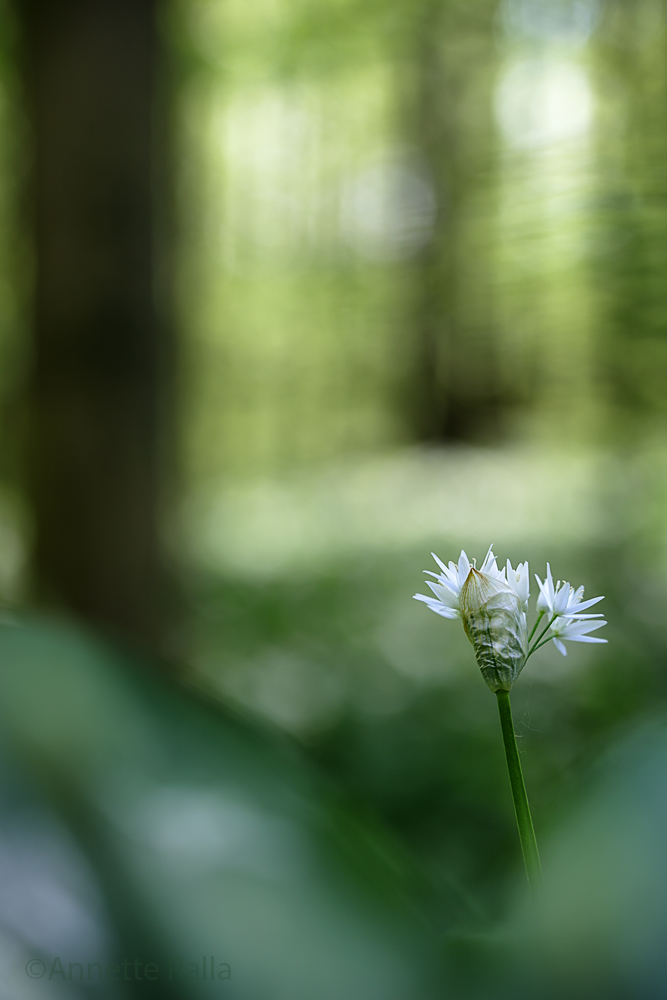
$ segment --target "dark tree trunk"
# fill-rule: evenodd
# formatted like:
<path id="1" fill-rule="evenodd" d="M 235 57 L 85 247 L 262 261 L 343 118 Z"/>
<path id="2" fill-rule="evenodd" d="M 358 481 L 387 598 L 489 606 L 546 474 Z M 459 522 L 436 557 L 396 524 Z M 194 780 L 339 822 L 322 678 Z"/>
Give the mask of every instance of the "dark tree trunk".
<path id="1" fill-rule="evenodd" d="M 31 197 L 36 255 L 34 298 L 34 348 L 30 394 L 29 498 L 34 516 L 33 575 L 38 598 L 91 621 L 153 645 L 159 636 L 162 580 L 158 524 L 163 390 L 169 360 L 154 301 L 154 166 L 157 154 L 154 124 L 156 37 L 154 0 L 17 0 L 23 43 L 24 77 L 34 148 Z"/>
<path id="2" fill-rule="evenodd" d="M 412 424 L 418 441 L 462 441 L 496 436 L 499 428 L 500 398 L 496 351 L 496 323 L 491 300 L 490 246 L 478 244 L 480 202 L 488 213 L 494 166 L 494 136 L 491 115 L 493 85 L 495 0 L 468 6 L 441 0 L 422 0 L 414 6 L 413 50 L 407 79 L 413 79 L 414 97 L 408 109 L 409 123 L 407 130 L 431 178 L 438 208 L 431 237 L 414 260 L 414 306 L 410 320 L 415 343 L 415 381 L 411 394 Z"/>

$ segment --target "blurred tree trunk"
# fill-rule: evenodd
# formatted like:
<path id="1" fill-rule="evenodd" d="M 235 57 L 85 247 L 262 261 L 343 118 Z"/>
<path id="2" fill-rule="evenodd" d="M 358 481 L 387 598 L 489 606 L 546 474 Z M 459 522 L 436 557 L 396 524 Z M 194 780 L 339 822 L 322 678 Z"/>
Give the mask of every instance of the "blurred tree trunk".
<path id="1" fill-rule="evenodd" d="M 434 188 L 437 211 L 431 236 L 414 260 L 414 305 L 411 321 L 416 344 L 416 370 L 411 397 L 414 431 L 419 440 L 468 440 L 497 434 L 500 398 L 495 346 L 495 318 L 493 312 L 491 246 L 495 149 L 492 103 L 495 64 L 494 23 L 497 0 L 467 6 L 450 0 L 424 0 L 414 7 L 412 65 L 405 68 L 412 80 L 413 102 L 406 109 L 409 119 L 408 131 Z"/>
<path id="2" fill-rule="evenodd" d="M 593 43 L 599 93 L 606 97 L 597 132 L 598 156 L 598 199 L 596 264 L 604 340 L 600 364 L 614 419 L 610 424 L 613 441 L 632 441 L 657 419 L 664 425 L 667 409 L 667 177 L 664 166 L 667 155 L 667 3 L 638 0 L 632 4 L 609 0 Z"/>
<path id="3" fill-rule="evenodd" d="M 34 344 L 30 388 L 28 493 L 34 517 L 33 577 L 40 600 L 152 645 L 159 639 L 162 579 L 158 519 L 164 393 L 169 367 L 167 339 L 159 321 L 153 297 L 155 164 L 162 162 L 154 125 L 156 51 L 155 0 L 17 0 L 23 47 L 23 68 L 34 160 L 29 194 L 36 252 L 33 328 Z"/>

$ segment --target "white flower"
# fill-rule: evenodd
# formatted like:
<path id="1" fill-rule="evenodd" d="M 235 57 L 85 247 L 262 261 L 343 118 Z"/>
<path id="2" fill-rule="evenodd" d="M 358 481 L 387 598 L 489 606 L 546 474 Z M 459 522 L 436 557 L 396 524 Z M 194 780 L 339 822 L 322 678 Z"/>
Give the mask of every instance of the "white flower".
<path id="1" fill-rule="evenodd" d="M 535 574 L 540 591 L 537 602 L 537 611 L 543 613 L 547 612 L 551 616 L 560 616 L 571 619 L 580 618 L 602 617 L 602 615 L 590 615 L 582 614 L 585 610 L 602 600 L 603 596 L 583 601 L 584 587 L 580 586 L 576 591 L 567 581 L 559 581 L 554 585 L 549 563 L 547 563 L 547 575 L 544 582 Z"/>
<path id="2" fill-rule="evenodd" d="M 519 563 L 514 571 L 510 560 L 508 558 L 506 569 L 506 576 L 507 582 L 512 588 L 519 598 L 522 603 L 524 611 L 528 609 L 528 603 L 530 595 L 529 565 L 527 561 L 523 563 Z"/>
<path id="3" fill-rule="evenodd" d="M 459 601 L 461 589 L 468 577 L 472 567 L 465 551 L 461 550 L 458 565 L 450 561 L 447 567 L 435 554 L 431 553 L 442 572 L 423 571 L 428 575 L 434 577 L 437 582 L 425 581 L 435 597 L 419 594 L 414 595 L 414 599 L 422 601 L 432 610 L 443 617 L 451 619 L 460 617 L 460 608 Z M 505 572 L 498 569 L 496 559 L 490 546 L 480 570 L 492 578 L 505 581 Z"/>
<path id="4" fill-rule="evenodd" d="M 562 617 L 558 617 L 550 627 L 549 631 L 556 646 L 563 655 L 567 655 L 567 651 L 561 640 L 566 640 L 591 643 L 604 643 L 608 640 L 588 635 L 587 633 L 595 630 L 607 624 L 606 620 L 599 620 L 601 616 L 597 615 L 581 616 L 577 619 Z M 592 617 L 597 620 L 591 621 Z"/>
<path id="5" fill-rule="evenodd" d="M 554 583 L 549 563 L 545 580 L 535 576 L 539 589 L 537 604 L 538 617 L 530 636 L 531 640 L 543 615 L 547 616 L 544 629 L 530 647 L 526 618 L 530 593 L 528 562 L 519 563 L 515 569 L 509 559 L 502 570 L 498 568 L 491 545 L 479 570 L 474 560 L 470 561 L 465 551 L 461 551 L 458 563 L 451 561 L 446 565 L 432 552 L 440 572 L 425 571 L 433 580 L 426 581 L 433 595 L 415 594 L 414 598 L 426 604 L 432 611 L 448 619 L 462 618 L 465 631 L 474 648 L 476 659 L 486 682 L 493 692 L 510 689 L 530 655 L 552 639 L 562 655 L 568 655 L 563 640 L 593 643 L 602 643 L 608 641 L 588 634 L 607 624 L 601 614 L 584 612 L 602 600 L 602 596 L 584 600 L 584 586 L 575 590 L 568 581 Z"/>

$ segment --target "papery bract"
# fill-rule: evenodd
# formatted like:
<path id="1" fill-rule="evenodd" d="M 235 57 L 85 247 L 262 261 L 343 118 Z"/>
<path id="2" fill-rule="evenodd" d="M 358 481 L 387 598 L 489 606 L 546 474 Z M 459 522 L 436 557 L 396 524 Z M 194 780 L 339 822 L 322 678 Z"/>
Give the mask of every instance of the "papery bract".
<path id="1" fill-rule="evenodd" d="M 461 589 L 460 596 L 460 611 L 465 631 L 473 646 L 477 661 L 485 681 L 492 691 L 510 690 L 526 662 L 528 639 L 526 618 L 519 595 L 501 578 L 491 576 L 472 567 Z"/>

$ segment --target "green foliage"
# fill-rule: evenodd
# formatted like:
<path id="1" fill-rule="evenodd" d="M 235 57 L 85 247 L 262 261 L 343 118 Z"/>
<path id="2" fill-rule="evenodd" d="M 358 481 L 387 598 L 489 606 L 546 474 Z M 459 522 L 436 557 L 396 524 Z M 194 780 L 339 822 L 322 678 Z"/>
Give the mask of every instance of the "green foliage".
<path id="1" fill-rule="evenodd" d="M 4 896 L 2 937 L 17 969 L 36 954 L 50 967 L 56 953 L 67 970 L 68 962 L 153 961 L 163 973 L 154 986 L 146 982 L 128 987 L 141 996 L 200 996 L 201 976 L 175 984 L 165 972 L 177 956 L 200 967 L 202 954 L 230 964 L 233 996 L 285 998 L 356 996 L 439 997 L 445 974 L 435 936 L 417 916 L 419 893 L 406 856 L 378 827 L 356 813 L 336 787 L 318 777 L 289 742 L 258 727 L 165 675 L 163 669 L 70 629 L 27 620 L 0 627 L 3 744 L 0 754 L 1 844 L 9 864 L 20 867 L 20 877 Z M 37 885 L 49 885 L 52 894 L 46 919 L 41 904 L 24 897 L 26 870 L 38 865 Z M 17 977 L 17 995 L 24 996 L 31 980 Z M 117 995 L 108 983 L 103 995 Z"/>

